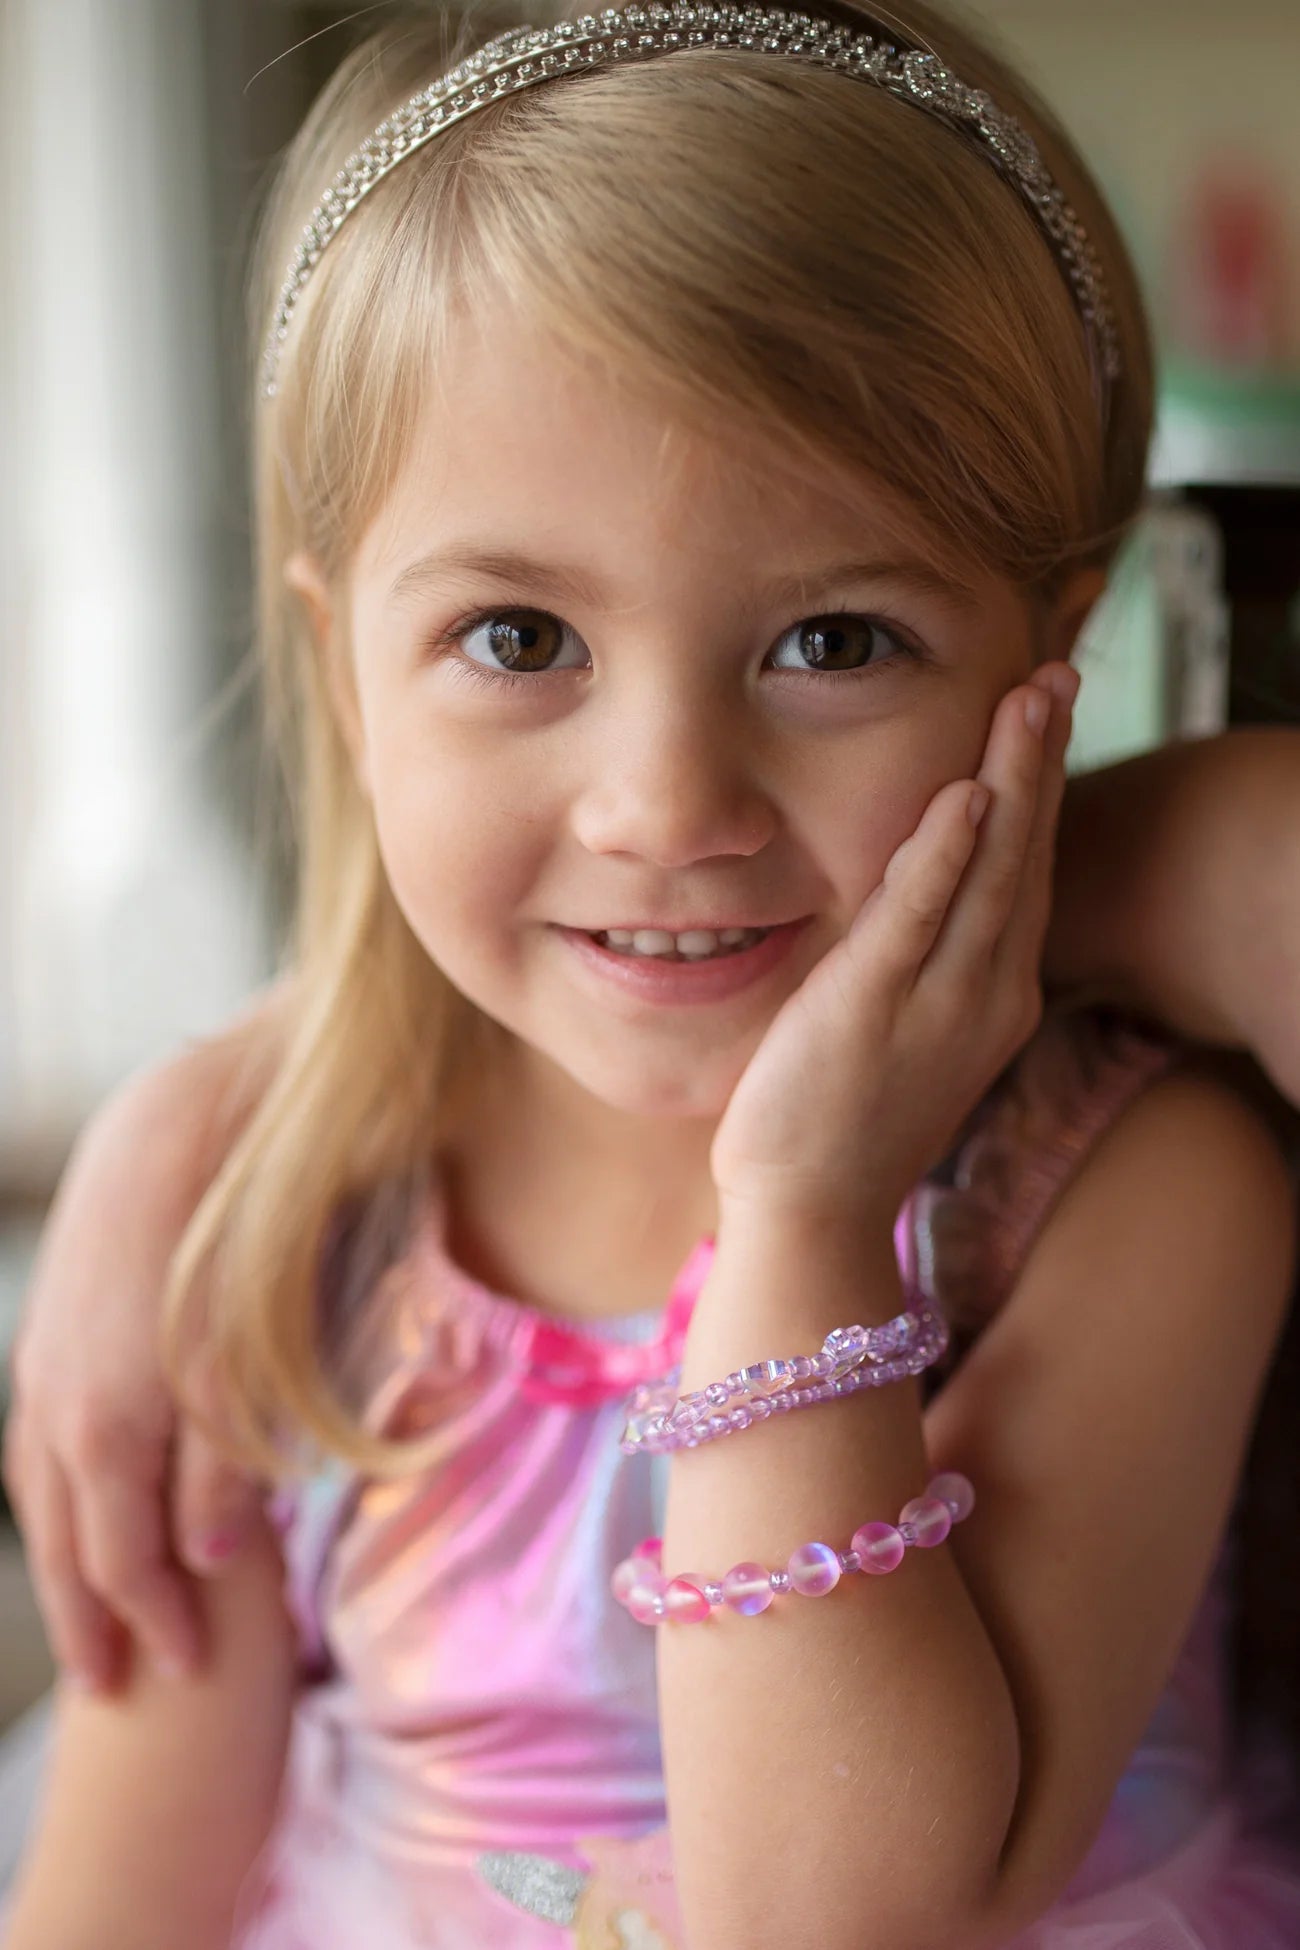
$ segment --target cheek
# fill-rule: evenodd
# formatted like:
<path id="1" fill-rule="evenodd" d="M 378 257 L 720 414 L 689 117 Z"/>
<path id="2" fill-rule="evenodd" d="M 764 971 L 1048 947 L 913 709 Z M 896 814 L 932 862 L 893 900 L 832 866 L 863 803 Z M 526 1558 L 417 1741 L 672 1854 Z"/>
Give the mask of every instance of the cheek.
<path id="1" fill-rule="evenodd" d="M 541 828 L 512 796 L 507 804 L 508 770 L 496 762 L 475 761 L 456 741 L 429 735 L 429 727 L 412 718 L 407 723 L 375 728 L 369 741 L 372 804 L 381 858 L 395 897 L 411 927 L 431 956 L 452 975 L 468 958 L 491 959 L 493 936 L 502 935 L 525 902 L 542 843 Z"/>
<path id="2" fill-rule="evenodd" d="M 981 763 L 992 702 L 984 719 L 969 710 L 921 714 L 893 737 L 861 751 L 830 778 L 823 777 L 817 796 L 817 827 L 808 840 L 850 915 L 879 884 L 893 854 L 912 835 L 934 796 L 956 778 L 976 775 Z"/>

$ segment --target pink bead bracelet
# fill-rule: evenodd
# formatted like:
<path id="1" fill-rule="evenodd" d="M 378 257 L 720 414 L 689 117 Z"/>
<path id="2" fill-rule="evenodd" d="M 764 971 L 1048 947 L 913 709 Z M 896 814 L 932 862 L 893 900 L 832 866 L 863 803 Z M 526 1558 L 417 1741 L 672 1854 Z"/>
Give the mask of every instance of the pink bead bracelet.
<path id="1" fill-rule="evenodd" d="M 857 1528 L 845 1553 L 817 1540 L 803 1544 L 792 1553 L 784 1569 L 770 1571 L 752 1561 L 736 1564 L 721 1580 L 691 1572 L 667 1579 L 662 1570 L 662 1539 L 648 1538 L 614 1570 L 610 1585 L 615 1596 L 639 1623 L 650 1625 L 663 1621 L 689 1623 L 707 1621 L 713 1609 L 724 1605 L 745 1616 L 765 1611 L 776 1596 L 792 1591 L 811 1597 L 826 1595 L 846 1573 L 886 1574 L 896 1569 L 909 1545 L 929 1549 L 945 1541 L 953 1524 L 968 1516 L 976 1500 L 971 1482 L 960 1472 L 944 1472 L 931 1479 L 925 1494 L 906 1503 L 896 1526 L 876 1520 Z"/>
<path id="2" fill-rule="evenodd" d="M 639 1386 L 629 1400 L 629 1416 L 618 1445 L 624 1454 L 659 1453 L 693 1447 L 743 1429 L 770 1416 L 918 1374 L 938 1360 L 949 1344 L 950 1332 L 945 1318 L 923 1301 L 878 1328 L 855 1326 L 831 1331 L 817 1355 L 763 1361 L 679 1398 L 675 1393 L 680 1367 L 663 1381 Z"/>

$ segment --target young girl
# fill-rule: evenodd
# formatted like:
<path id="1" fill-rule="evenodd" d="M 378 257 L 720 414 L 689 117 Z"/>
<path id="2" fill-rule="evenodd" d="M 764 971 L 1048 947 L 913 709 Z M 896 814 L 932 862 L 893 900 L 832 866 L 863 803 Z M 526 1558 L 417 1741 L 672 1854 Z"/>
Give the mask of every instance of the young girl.
<path id="1" fill-rule="evenodd" d="M 260 553 L 270 704 L 295 758 L 304 860 L 290 1019 L 270 1082 L 203 1201 L 176 1260 L 173 1354 L 216 1392 L 242 1454 L 282 1482 L 268 1523 L 208 1596 L 211 1655 L 200 1676 L 169 1682 L 140 1661 L 117 1699 L 66 1698 L 40 1822 L 9 1922 L 9 1947 L 657 1946 L 944 1950 L 1278 1950 L 1300 1937 L 1300 1869 L 1256 1780 L 1232 1765 L 1222 1666 L 1234 1493 L 1293 1277 L 1293 1185 L 1257 1113 L 1173 1043 L 1096 1009 L 1042 1009 L 1039 982 L 1077 633 L 1140 499 L 1150 415 L 1149 351 L 1130 266 L 1079 159 L 1010 73 L 946 19 L 912 6 L 886 29 L 848 10 L 808 17 L 659 9 L 500 43 L 452 81 L 439 29 L 388 31 L 343 67 L 290 154 L 268 227 L 257 431 Z"/>

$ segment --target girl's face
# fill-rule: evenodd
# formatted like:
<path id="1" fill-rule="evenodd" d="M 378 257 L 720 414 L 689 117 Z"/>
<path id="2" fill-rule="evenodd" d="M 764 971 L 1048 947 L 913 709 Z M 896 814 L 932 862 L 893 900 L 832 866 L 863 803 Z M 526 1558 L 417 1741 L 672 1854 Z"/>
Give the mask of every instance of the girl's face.
<path id="1" fill-rule="evenodd" d="M 895 501 L 860 478 L 797 467 L 742 429 L 708 436 L 677 426 L 520 320 L 503 314 L 459 329 L 393 495 L 361 540 L 348 578 L 356 705 L 342 707 L 395 896 L 426 951 L 465 995 L 518 1038 L 527 1063 L 546 1058 L 608 1107 L 660 1117 L 716 1118 L 779 1005 L 843 932 L 940 786 L 977 770 L 995 703 L 1035 662 L 1029 609 L 1009 585 L 986 575 L 949 571 Z M 742 927 L 806 918 L 807 923 L 769 973 L 712 1002 L 647 1000 L 597 972 L 563 929 Z"/>

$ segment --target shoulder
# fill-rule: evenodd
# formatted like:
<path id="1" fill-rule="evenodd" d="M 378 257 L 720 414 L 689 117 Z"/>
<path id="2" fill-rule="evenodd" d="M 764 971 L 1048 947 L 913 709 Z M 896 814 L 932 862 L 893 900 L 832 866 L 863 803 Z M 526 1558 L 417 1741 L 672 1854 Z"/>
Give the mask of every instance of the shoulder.
<path id="1" fill-rule="evenodd" d="M 911 1247 L 920 1284 L 949 1320 L 955 1338 L 944 1372 L 956 1366 L 971 1342 L 1007 1301 L 1037 1241 L 1070 1188 L 1105 1151 L 1125 1158 L 1105 1196 L 1117 1203 L 1142 1203 L 1148 1173 L 1138 1154 L 1149 1144 L 1170 1169 L 1177 1162 L 1184 1197 L 1202 1175 L 1215 1181 L 1224 1197 L 1238 1174 L 1252 1177 L 1254 1160 L 1262 1177 L 1259 1197 L 1278 1185 L 1287 1130 L 1278 1099 L 1248 1059 L 1198 1052 L 1166 1033 L 1110 1008 L 1055 1007 L 977 1110 L 935 1178 L 919 1187 L 910 1208 Z M 1127 1187 L 1118 1181 L 1127 1170 L 1135 1175 Z"/>
<path id="2" fill-rule="evenodd" d="M 1006 1670 L 1021 1727 L 1025 1763 L 1016 1823 L 999 1893 L 999 1943 L 1058 1899 L 1088 1851 L 1185 1642 L 1228 1523 L 1261 1393 L 1285 1317 L 1295 1264 L 1295 1186 L 1285 1158 L 1264 1120 L 1214 1068 L 1191 1058 L 1150 1081 L 1107 1126 L 1067 1180 L 1017 1272 L 999 1315 L 925 1411 L 926 1446 L 934 1469 L 960 1469 L 977 1488 L 974 1516 L 952 1539 L 957 1562 Z"/>
<path id="3" fill-rule="evenodd" d="M 102 1102 L 79 1134 L 72 1161 L 78 1172 L 112 1182 L 128 1177 L 133 1196 L 144 1186 L 185 1188 L 193 1198 L 211 1178 L 267 1091 L 286 1046 L 294 991 L 290 977 L 284 977 L 258 993 L 231 1022 L 129 1076 Z"/>
<path id="4" fill-rule="evenodd" d="M 1029 1251 L 1066 1186 L 1125 1107 L 1179 1059 L 1180 1047 L 1170 1038 L 1110 1008 L 1056 1005 L 971 1115 L 947 1159 L 917 1192 L 911 1206 L 912 1243 L 920 1283 L 954 1328 L 956 1360 L 962 1342 L 978 1332 L 1006 1300 Z"/>
<path id="5" fill-rule="evenodd" d="M 1209 1256 L 1213 1264 L 1235 1263 L 1252 1276 L 1253 1290 L 1285 1300 L 1294 1268 L 1296 1244 L 1296 1174 L 1263 1102 L 1253 1101 L 1249 1084 L 1237 1071 L 1209 1056 L 1187 1054 L 1140 1090 L 1100 1136 L 1044 1230 L 1045 1243 L 1075 1207 L 1086 1207 L 1095 1219 L 1104 1211 L 1117 1231 L 1132 1240 L 1149 1239 L 1149 1250 L 1193 1270 Z"/>

